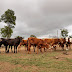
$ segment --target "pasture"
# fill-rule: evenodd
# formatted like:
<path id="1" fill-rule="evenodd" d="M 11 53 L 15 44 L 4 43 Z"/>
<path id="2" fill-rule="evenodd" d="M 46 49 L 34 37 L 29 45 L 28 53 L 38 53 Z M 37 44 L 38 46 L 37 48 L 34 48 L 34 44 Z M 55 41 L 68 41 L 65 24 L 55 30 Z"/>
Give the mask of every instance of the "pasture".
<path id="1" fill-rule="evenodd" d="M 68 55 L 62 53 L 64 52 L 66 51 L 62 51 L 62 49 L 58 47 L 57 46 L 57 51 L 50 52 L 52 51 L 47 50 L 47 52 L 43 52 L 43 53 L 40 52 L 37 54 L 33 52 L 33 49 L 31 49 L 31 54 L 27 54 L 27 51 L 25 51 L 23 46 L 21 46 L 21 48 L 19 52 L 14 54 L 13 52 L 12 54 L 10 50 L 10 53 L 5 53 L 5 48 L 0 48 L 1 53 L 0 54 L 0 72 L 72 72 L 72 50 L 70 50 L 68 51 Z M 59 58 L 56 58 L 57 57 Z"/>

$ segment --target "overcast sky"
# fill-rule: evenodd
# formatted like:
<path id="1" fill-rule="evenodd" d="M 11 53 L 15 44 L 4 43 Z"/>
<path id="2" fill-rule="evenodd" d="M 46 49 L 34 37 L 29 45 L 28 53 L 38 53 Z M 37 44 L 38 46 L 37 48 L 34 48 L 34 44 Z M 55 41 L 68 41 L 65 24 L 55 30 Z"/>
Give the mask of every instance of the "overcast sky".
<path id="1" fill-rule="evenodd" d="M 68 28 L 69 34 L 70 35 L 72 35 L 72 0 L 0 0 L 0 16 L 8 9 L 12 9 L 14 11 L 17 18 L 16 21 L 16 25 L 14 30 L 13 28 L 14 33 L 13 31 L 12 37 L 21 36 L 22 36 L 26 38 L 28 38 L 31 34 L 35 35 L 40 38 L 46 38 L 50 35 L 57 35 L 57 31 L 58 29 L 58 33 L 60 37 L 60 29 L 66 28 L 67 30 Z M 5 24 L 1 22 L 0 24 L 0 28 L 5 27 L 3 26 L 7 24 Z"/>

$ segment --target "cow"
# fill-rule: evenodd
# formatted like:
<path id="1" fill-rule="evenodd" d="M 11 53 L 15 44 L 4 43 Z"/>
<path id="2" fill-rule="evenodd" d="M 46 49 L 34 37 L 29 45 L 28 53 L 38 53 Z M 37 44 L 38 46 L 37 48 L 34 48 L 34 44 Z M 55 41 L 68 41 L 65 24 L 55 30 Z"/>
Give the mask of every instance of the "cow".
<path id="1" fill-rule="evenodd" d="M 61 47 L 63 51 L 64 49 L 64 44 L 66 44 L 66 40 L 67 39 L 63 38 L 58 39 L 60 40 L 58 44 L 60 48 Z"/>
<path id="2" fill-rule="evenodd" d="M 38 54 L 38 49 L 41 49 L 42 52 L 42 48 L 44 48 L 48 46 L 50 46 L 45 43 L 44 44 L 44 40 L 32 37 L 29 38 L 28 39 L 28 52 L 29 54 L 30 50 L 31 45 L 32 45 L 36 47 L 37 47 L 37 52 Z"/>
<path id="3" fill-rule="evenodd" d="M 14 54 L 16 52 L 17 54 L 17 47 L 21 41 L 22 39 L 22 37 L 16 37 L 18 38 L 11 39 L 7 39 L 1 38 L 2 42 L 1 40 L 1 44 L 4 44 L 5 48 L 5 52 L 8 53 L 9 51 L 10 45 L 11 47 L 11 52 L 12 50 L 12 46 L 14 46 Z M 7 49 L 8 45 L 9 47 L 7 51 Z M 16 51 L 15 52 L 15 50 L 16 50 Z"/>
<path id="4" fill-rule="evenodd" d="M 2 39 L 0 39 L 0 48 L 2 44 Z"/>
<path id="5" fill-rule="evenodd" d="M 3 43 L 5 47 L 5 51 L 7 54 L 7 45 L 8 47 L 7 39 L 1 38 L 0 37 L 1 42 L 0 40 L 0 48 Z"/>
<path id="6" fill-rule="evenodd" d="M 63 38 L 47 38 L 43 40 L 45 41 L 45 42 L 51 46 L 51 49 L 52 47 L 55 51 L 56 50 L 56 46 L 57 44 L 61 45 L 62 49 L 64 45 L 61 44 L 65 44 L 66 40 Z"/>
<path id="7" fill-rule="evenodd" d="M 45 42 L 50 45 L 52 49 L 56 50 L 56 46 L 54 45 L 57 45 L 59 41 L 59 39 L 57 38 L 48 38 L 44 39 Z"/>
<path id="8" fill-rule="evenodd" d="M 23 45 L 25 46 L 25 50 L 26 52 L 26 47 L 28 52 L 28 47 L 27 48 L 28 45 L 28 40 L 22 40 L 19 45 L 18 48 L 18 52 L 21 45 Z M 34 49 L 34 53 L 35 51 L 36 45 L 32 45 Z"/>
<path id="9" fill-rule="evenodd" d="M 14 39 L 9 39 L 8 41 L 8 45 L 11 46 L 11 50 L 13 45 L 14 47 L 14 53 L 17 53 L 17 48 L 20 43 L 21 42 L 23 38 L 22 37 L 18 37 Z M 9 48 L 8 51 L 9 53 Z"/>
<path id="10" fill-rule="evenodd" d="M 18 48 L 18 52 L 19 50 L 21 45 L 25 46 L 25 52 L 28 45 L 27 40 L 22 40 L 19 45 Z M 28 49 L 27 50 L 28 52 Z"/>
<path id="11" fill-rule="evenodd" d="M 61 46 L 64 52 L 64 44 L 60 42 L 58 43 L 60 48 Z"/>

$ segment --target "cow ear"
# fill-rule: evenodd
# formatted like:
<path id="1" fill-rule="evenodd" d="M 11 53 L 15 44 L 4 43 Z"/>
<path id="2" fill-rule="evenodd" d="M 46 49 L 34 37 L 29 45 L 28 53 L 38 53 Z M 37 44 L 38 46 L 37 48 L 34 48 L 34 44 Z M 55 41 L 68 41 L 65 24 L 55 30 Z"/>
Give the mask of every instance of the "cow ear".
<path id="1" fill-rule="evenodd" d="M 1 39 L 0 39 L 1 42 L 3 40 Z"/>

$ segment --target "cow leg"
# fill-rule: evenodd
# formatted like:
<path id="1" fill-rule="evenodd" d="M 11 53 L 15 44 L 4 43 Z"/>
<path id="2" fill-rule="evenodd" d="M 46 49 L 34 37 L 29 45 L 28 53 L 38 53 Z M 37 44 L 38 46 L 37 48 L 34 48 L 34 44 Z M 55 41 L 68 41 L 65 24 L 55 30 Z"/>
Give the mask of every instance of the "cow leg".
<path id="1" fill-rule="evenodd" d="M 25 52 L 26 50 L 26 45 L 25 47 Z"/>
<path id="2" fill-rule="evenodd" d="M 8 54 L 9 52 L 9 51 L 10 45 L 7 51 Z"/>
<path id="3" fill-rule="evenodd" d="M 30 49 L 31 45 L 29 43 L 28 48 L 28 55 L 30 53 Z"/>
<path id="4" fill-rule="evenodd" d="M 17 52 L 17 45 L 16 47 L 16 54 Z"/>
<path id="5" fill-rule="evenodd" d="M 28 44 L 27 46 L 27 52 L 28 50 Z"/>
<path id="6" fill-rule="evenodd" d="M 12 45 L 11 48 L 11 52 L 13 53 L 12 49 Z"/>
<path id="7" fill-rule="evenodd" d="M 69 44 L 69 48 L 71 51 L 71 44 Z"/>
<path id="8" fill-rule="evenodd" d="M 37 53 L 35 54 L 38 54 L 38 50 L 39 48 L 37 46 Z"/>
<path id="9" fill-rule="evenodd" d="M 56 51 L 56 46 L 53 46 L 54 51 Z"/>
<path id="10" fill-rule="evenodd" d="M 28 47 L 26 45 L 25 47 L 25 51 L 28 51 Z"/>
<path id="11" fill-rule="evenodd" d="M 68 44 L 66 44 L 66 50 L 68 50 Z"/>
<path id="12" fill-rule="evenodd" d="M 35 51 L 35 46 L 33 47 L 34 49 L 34 53 Z"/>
<path id="13" fill-rule="evenodd" d="M 7 46 L 5 46 L 5 51 L 7 54 Z"/>
<path id="14" fill-rule="evenodd" d="M 20 50 L 20 45 L 18 45 L 18 53 Z"/>
<path id="15" fill-rule="evenodd" d="M 28 52 L 28 48 L 27 46 L 27 50 Z"/>
<path id="16" fill-rule="evenodd" d="M 44 47 L 44 52 L 46 52 L 46 49 Z"/>
<path id="17" fill-rule="evenodd" d="M 42 52 L 42 48 L 40 48 L 41 53 Z"/>
<path id="18" fill-rule="evenodd" d="M 14 54 L 15 52 L 15 45 L 14 47 Z"/>
<path id="19" fill-rule="evenodd" d="M 63 52 L 64 51 L 64 47 L 62 47 Z"/>
<path id="20" fill-rule="evenodd" d="M 41 50 L 39 46 L 37 46 L 37 50 L 36 54 L 38 54 L 38 53 L 39 48 L 41 52 Z"/>

